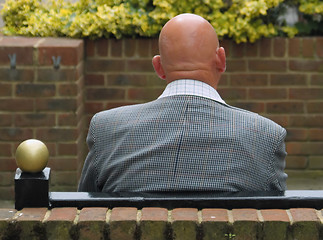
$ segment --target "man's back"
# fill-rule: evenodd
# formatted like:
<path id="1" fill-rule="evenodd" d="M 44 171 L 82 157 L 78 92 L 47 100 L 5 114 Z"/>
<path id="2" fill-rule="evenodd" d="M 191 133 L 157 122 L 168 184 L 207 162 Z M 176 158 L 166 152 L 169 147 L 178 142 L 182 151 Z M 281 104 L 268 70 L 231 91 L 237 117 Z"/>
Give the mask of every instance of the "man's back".
<path id="1" fill-rule="evenodd" d="M 122 192 L 127 191 L 204 191 L 208 190 L 217 191 L 255 191 L 284 190 L 287 176 L 284 172 L 284 159 L 286 154 L 284 143 L 286 132 L 283 128 L 271 121 L 256 114 L 229 106 L 203 97 L 178 95 L 163 98 L 144 104 L 123 107 L 99 113 L 92 120 L 88 137 L 88 143 L 91 149 L 88 157 L 92 161 L 86 161 L 83 171 L 79 191 L 85 191 Z"/>

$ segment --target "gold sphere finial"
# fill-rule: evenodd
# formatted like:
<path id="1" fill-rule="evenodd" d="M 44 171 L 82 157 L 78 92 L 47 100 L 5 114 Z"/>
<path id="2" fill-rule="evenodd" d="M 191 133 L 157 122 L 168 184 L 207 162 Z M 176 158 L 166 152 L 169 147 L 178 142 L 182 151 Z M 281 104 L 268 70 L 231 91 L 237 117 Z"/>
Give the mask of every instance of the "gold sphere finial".
<path id="1" fill-rule="evenodd" d="M 16 162 L 18 167 L 24 172 L 28 172 L 32 173 L 41 172 L 46 166 L 48 162 L 49 154 L 49 153 L 48 149 L 44 143 L 38 140 L 34 139 L 30 139 L 21 143 L 17 148 L 15 158 L 16 156 Z"/>

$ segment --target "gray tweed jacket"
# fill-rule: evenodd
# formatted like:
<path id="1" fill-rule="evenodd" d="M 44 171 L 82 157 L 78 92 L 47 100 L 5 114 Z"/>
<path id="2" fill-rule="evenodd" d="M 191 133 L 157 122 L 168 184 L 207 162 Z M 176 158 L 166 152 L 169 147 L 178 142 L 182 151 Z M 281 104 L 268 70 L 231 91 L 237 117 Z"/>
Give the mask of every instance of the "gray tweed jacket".
<path id="1" fill-rule="evenodd" d="M 163 98 L 143 104 L 122 107 L 98 113 L 92 119 L 87 139 L 89 150 L 83 169 L 79 185 L 79 191 L 97 192 L 178 191 L 255 191 L 285 190 L 287 176 L 284 172 L 286 154 L 284 141 L 286 134 L 286 130 L 270 120 L 253 113 L 198 96 L 190 96 L 178 95 Z"/>

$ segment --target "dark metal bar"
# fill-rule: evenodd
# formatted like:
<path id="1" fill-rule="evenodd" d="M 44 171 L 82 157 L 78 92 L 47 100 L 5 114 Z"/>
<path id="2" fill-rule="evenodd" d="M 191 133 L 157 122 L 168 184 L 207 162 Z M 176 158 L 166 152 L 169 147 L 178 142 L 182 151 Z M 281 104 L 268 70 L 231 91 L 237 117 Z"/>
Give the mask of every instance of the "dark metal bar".
<path id="1" fill-rule="evenodd" d="M 59 207 L 75 207 L 79 208 L 88 207 L 135 207 L 139 208 L 148 207 L 162 207 L 170 209 L 181 207 L 191 207 L 200 209 L 205 208 L 223 208 L 227 209 L 240 208 L 271 209 L 307 208 L 323 209 L 323 191 L 308 191 L 265 192 L 248 192 L 226 193 L 203 192 L 187 193 L 138 193 L 98 193 L 76 192 L 51 192 L 49 201 L 52 208 Z"/>

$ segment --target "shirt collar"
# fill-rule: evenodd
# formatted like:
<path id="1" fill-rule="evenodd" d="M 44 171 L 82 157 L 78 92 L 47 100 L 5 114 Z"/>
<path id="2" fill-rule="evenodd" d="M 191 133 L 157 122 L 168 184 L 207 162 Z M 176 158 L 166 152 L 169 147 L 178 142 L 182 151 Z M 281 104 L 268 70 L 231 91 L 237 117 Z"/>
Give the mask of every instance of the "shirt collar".
<path id="1" fill-rule="evenodd" d="M 167 85 L 164 91 L 161 96 L 158 97 L 158 99 L 170 96 L 179 95 L 191 95 L 203 97 L 225 104 L 224 100 L 221 98 L 219 94 L 214 88 L 207 84 L 203 82 L 197 80 L 187 79 L 179 79 L 181 80 L 177 80 L 173 81 Z"/>

